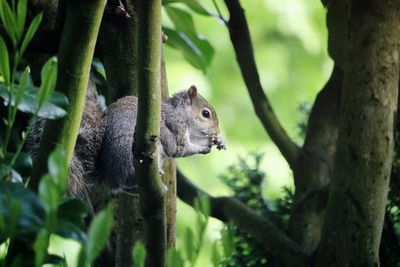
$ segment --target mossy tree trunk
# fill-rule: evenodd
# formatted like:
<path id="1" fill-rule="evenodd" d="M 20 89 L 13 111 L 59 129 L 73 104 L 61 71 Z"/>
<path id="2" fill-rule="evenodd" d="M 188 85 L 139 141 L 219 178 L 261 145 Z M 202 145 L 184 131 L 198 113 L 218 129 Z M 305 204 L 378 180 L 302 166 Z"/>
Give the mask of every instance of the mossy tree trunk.
<path id="1" fill-rule="evenodd" d="M 379 266 L 379 248 L 384 217 L 392 159 L 395 117 L 397 106 L 399 71 L 400 1 L 374 1 L 350 1 L 349 28 L 348 60 L 345 69 L 341 113 L 335 165 L 322 236 L 317 258 L 317 266 Z"/>
<path id="2" fill-rule="evenodd" d="M 161 67 L 161 0 L 142 0 L 139 4 L 139 42 L 138 46 L 139 50 L 138 109 L 137 121 L 135 129 L 134 144 L 132 149 L 134 154 L 135 175 L 139 185 L 139 192 L 140 204 L 144 221 L 144 241 L 147 249 L 146 266 L 165 266 L 166 250 L 165 189 L 159 174 L 158 155 L 158 149 L 160 138 L 161 104 L 161 77 L 160 73 Z"/>
<path id="3" fill-rule="evenodd" d="M 71 0 L 67 2 L 66 16 L 58 53 L 58 71 L 57 76 L 56 89 L 68 96 L 69 104 L 66 117 L 60 120 L 52 121 L 47 121 L 40 144 L 38 157 L 34 164 L 30 184 L 30 188 L 37 189 L 40 177 L 47 171 L 47 159 L 56 144 L 60 144 L 66 151 L 66 159 L 68 163 L 71 160 L 78 133 L 84 107 L 86 92 L 88 84 L 90 69 L 101 20 L 104 11 L 106 0 L 91 0 L 73 1 Z M 80 28 L 80 32 L 75 30 Z"/>

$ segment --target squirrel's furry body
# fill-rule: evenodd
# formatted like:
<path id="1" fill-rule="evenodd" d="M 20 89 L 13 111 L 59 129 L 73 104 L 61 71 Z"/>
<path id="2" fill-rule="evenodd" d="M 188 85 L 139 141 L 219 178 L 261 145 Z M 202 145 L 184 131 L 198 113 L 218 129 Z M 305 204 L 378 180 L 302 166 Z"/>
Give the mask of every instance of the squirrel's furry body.
<path id="1" fill-rule="evenodd" d="M 129 187 L 135 184 L 132 149 L 137 115 L 137 98 L 133 96 L 128 96 L 120 99 L 109 106 L 103 115 L 102 108 L 93 92 L 89 92 L 86 100 L 85 107 L 73 157 L 70 164 L 69 193 L 76 196 L 81 196 L 90 184 L 100 182 L 107 184 L 110 188 Z M 199 153 L 204 154 L 209 153 L 213 145 L 217 145 L 218 149 L 226 147 L 219 135 L 218 120 L 214 110 L 203 97 L 197 94 L 197 89 L 193 86 L 186 91 L 180 92 L 162 102 L 161 115 L 159 154 L 159 163 L 162 164 L 164 157 L 184 157 Z M 29 139 L 28 149 L 34 160 L 38 150 L 40 138 L 46 120 L 40 119 L 35 122 L 34 127 Z"/>

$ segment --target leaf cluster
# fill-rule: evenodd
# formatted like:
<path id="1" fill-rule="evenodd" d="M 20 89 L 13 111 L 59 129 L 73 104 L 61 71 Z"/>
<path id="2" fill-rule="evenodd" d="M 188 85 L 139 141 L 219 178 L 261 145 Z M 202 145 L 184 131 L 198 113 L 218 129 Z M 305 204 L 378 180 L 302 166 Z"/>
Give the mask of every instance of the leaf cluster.
<path id="1" fill-rule="evenodd" d="M 38 28 L 42 19 L 42 13 L 35 16 L 30 23 L 26 26 L 27 0 L 12 1 L 0 0 L 0 27 L 5 29 L 6 35 L 0 37 L 0 105 L 1 109 L 0 132 L 0 266 L 41 266 L 46 263 L 57 263 L 66 266 L 66 261 L 64 257 L 49 254 L 50 239 L 52 235 L 75 240 L 82 245 L 77 265 L 84 266 L 92 263 L 98 256 L 106 244 L 112 225 L 112 205 L 109 205 L 92 220 L 87 232 L 85 220 L 88 216 L 88 210 L 86 204 L 80 200 L 68 198 L 65 194 L 68 183 L 68 169 L 64 151 L 57 147 L 50 156 L 47 163 L 48 171 L 40 180 L 38 192 L 34 192 L 26 188 L 31 172 L 32 160 L 28 154 L 22 151 L 28 136 L 32 130 L 33 123 L 37 118 L 56 119 L 66 116 L 67 98 L 63 94 L 54 91 L 57 78 L 57 61 L 54 57 L 49 59 L 44 65 L 41 71 L 41 81 L 40 86 L 35 86 L 30 76 L 30 68 L 26 67 L 21 70 L 20 63 L 28 45 Z M 28 113 L 33 117 L 26 128 L 17 121 L 18 116 L 23 116 Z"/>
<path id="2" fill-rule="evenodd" d="M 282 198 L 274 201 L 274 203 L 270 202 L 263 196 L 262 187 L 265 177 L 265 173 L 260 170 L 260 166 L 263 156 L 262 154 L 252 153 L 246 158 L 239 158 L 238 163 L 230 166 L 226 175 L 221 176 L 222 181 L 234 192 L 234 196 L 260 214 L 269 218 L 283 230 L 287 227 L 290 209 L 293 197 L 293 192 L 288 188 L 284 188 L 284 193 Z M 268 254 L 262 246 L 252 237 L 234 225 L 230 225 L 233 244 L 232 256 L 226 259 L 222 262 L 222 266 L 271 266 L 273 259 L 268 257 Z"/>

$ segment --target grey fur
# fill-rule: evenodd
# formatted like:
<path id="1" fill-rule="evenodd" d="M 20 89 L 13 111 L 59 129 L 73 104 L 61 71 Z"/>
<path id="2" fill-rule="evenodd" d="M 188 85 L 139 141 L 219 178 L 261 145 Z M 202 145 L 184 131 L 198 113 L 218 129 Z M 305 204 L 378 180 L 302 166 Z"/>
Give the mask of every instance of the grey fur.
<path id="1" fill-rule="evenodd" d="M 195 99 L 190 99 L 187 91 L 183 91 L 166 100 L 162 103 L 160 137 L 161 144 L 160 149 L 159 163 L 162 164 L 164 157 L 168 156 L 173 158 L 190 156 L 196 154 L 205 154 L 210 152 L 212 144 L 211 137 L 219 135 L 218 122 L 215 112 L 205 99 L 197 94 Z M 103 119 L 103 124 L 105 127 L 102 144 L 98 160 L 98 166 L 103 180 L 113 188 L 124 187 L 129 187 L 136 183 L 134 180 L 134 171 L 132 149 L 134 133 L 136 123 L 137 107 L 137 98 L 133 96 L 128 96 L 121 99 L 109 106 Z M 214 116 L 212 122 L 206 127 L 202 126 L 201 133 L 197 132 L 198 136 L 202 135 L 201 141 L 197 142 L 192 142 L 190 136 L 195 130 L 197 122 L 194 114 L 200 106 L 204 106 L 211 110 Z"/>
<path id="2" fill-rule="evenodd" d="M 110 105 L 103 116 L 101 103 L 93 86 L 89 86 L 82 120 L 73 156 L 69 168 L 69 194 L 82 198 L 93 183 L 103 182 L 113 189 L 130 187 L 136 183 L 133 178 L 134 174 L 132 147 L 137 114 L 137 97 L 129 96 L 122 98 Z M 210 152 L 212 145 L 216 145 L 215 140 L 222 140 L 219 136 L 218 120 L 214 110 L 203 97 L 198 94 L 195 86 L 190 89 L 176 94 L 162 102 L 159 154 L 159 160 L 160 168 L 165 157 L 184 157 L 200 153 L 205 154 Z M 45 119 L 39 119 L 34 122 L 33 130 L 28 140 L 28 150 L 35 161 L 37 156 L 40 140 L 45 123 Z M 201 113 L 204 108 L 211 113 L 208 119 L 201 118 Z"/>

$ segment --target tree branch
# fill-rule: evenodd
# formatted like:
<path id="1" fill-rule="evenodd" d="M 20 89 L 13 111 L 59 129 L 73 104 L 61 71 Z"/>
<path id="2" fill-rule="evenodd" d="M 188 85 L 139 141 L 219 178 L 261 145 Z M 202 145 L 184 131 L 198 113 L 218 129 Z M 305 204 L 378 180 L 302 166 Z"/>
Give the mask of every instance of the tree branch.
<path id="1" fill-rule="evenodd" d="M 85 98 L 89 77 L 90 66 L 94 51 L 98 32 L 106 1 L 102 0 L 93 1 L 89 0 L 85 1 L 80 1 L 68 2 L 65 25 L 59 50 L 58 57 L 58 70 L 56 88 L 68 96 L 69 104 L 66 117 L 60 120 L 52 121 L 47 121 L 41 138 L 38 156 L 34 163 L 30 183 L 30 187 L 36 190 L 41 176 L 47 171 L 47 159 L 50 153 L 54 148 L 56 144 L 61 144 L 66 150 L 66 159 L 68 164 L 72 156 L 84 108 Z"/>
<path id="2" fill-rule="evenodd" d="M 228 23 L 231 40 L 235 50 L 237 60 L 244 80 L 252 101 L 256 113 L 263 125 L 269 135 L 289 164 L 293 171 L 295 168 L 300 150 L 298 146 L 292 141 L 278 120 L 266 95 L 263 90 L 260 80 L 254 57 L 253 49 L 250 35 L 244 11 L 240 4 L 239 0 L 224 0 L 230 14 L 230 18 Z"/>
<path id="3" fill-rule="evenodd" d="M 139 68 L 138 107 L 137 120 L 134 137 L 134 143 L 132 148 L 134 155 L 135 176 L 138 182 L 140 203 L 144 221 L 144 239 L 147 249 L 146 266 L 165 266 L 166 250 L 165 188 L 159 176 L 158 155 L 158 149 L 160 133 L 161 109 L 161 90 L 160 86 L 161 54 L 161 0 L 143 0 L 138 4 L 140 5 L 139 14 Z"/>
<path id="4" fill-rule="evenodd" d="M 232 222 L 242 230 L 250 234 L 259 242 L 265 246 L 267 250 L 280 259 L 288 266 L 309 266 L 309 255 L 302 251 L 300 247 L 292 240 L 287 237 L 282 231 L 274 226 L 268 219 L 257 214 L 254 211 L 238 200 L 232 197 L 213 197 L 208 194 L 190 182 L 178 168 L 177 173 L 177 189 L 179 198 L 188 204 L 193 206 L 195 199 L 199 196 L 205 196 L 209 199 L 211 208 L 211 216 L 212 216 L 224 222 Z"/>

